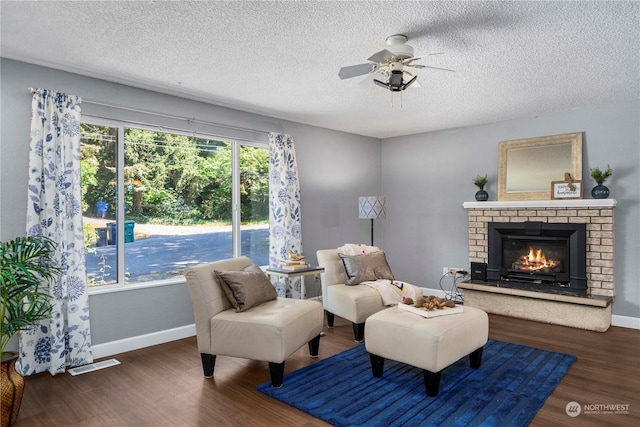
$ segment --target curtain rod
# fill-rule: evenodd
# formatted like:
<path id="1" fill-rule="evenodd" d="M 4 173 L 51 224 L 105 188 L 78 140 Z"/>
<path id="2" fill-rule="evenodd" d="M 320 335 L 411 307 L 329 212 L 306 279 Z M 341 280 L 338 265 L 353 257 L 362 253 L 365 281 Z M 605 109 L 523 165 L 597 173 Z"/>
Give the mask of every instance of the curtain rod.
<path id="1" fill-rule="evenodd" d="M 208 133 L 205 131 L 195 131 L 191 129 L 185 129 L 171 126 L 167 126 L 150 123 L 136 121 L 125 119 L 115 119 L 108 117 L 92 114 L 86 114 L 82 113 L 83 117 L 97 119 L 101 119 L 120 122 L 124 123 L 130 126 L 140 126 L 149 129 L 156 129 L 162 132 L 169 131 L 175 131 L 180 132 L 186 135 L 191 135 L 195 137 L 199 136 L 208 138 L 225 139 L 236 141 L 241 141 L 251 143 L 259 142 L 254 139 L 250 139 L 222 134 L 220 133 Z"/>
<path id="2" fill-rule="evenodd" d="M 227 129 L 253 133 L 269 136 L 269 132 L 256 130 L 234 126 L 193 118 L 179 116 L 134 108 L 121 105 L 103 102 L 86 98 L 82 98 L 82 102 L 95 105 L 127 111 L 146 114 L 170 119 L 186 121 L 188 123 L 203 124 L 203 125 L 219 127 Z M 29 87 L 28 89 L 31 94 L 35 93 L 36 89 Z"/>

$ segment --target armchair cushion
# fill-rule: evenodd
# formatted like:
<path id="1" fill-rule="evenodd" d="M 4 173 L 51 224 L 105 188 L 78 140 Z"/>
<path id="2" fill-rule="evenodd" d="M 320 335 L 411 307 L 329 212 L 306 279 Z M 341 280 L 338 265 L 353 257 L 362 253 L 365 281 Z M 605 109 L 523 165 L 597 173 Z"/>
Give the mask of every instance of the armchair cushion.
<path id="1" fill-rule="evenodd" d="M 379 279 L 383 279 L 394 280 L 393 274 L 386 259 L 384 251 L 379 251 L 356 255 L 345 255 L 339 252 L 339 256 L 343 262 L 347 276 L 347 285 L 356 285 L 366 281 L 375 281 Z"/>
<path id="2" fill-rule="evenodd" d="M 227 297 L 237 312 L 242 312 L 268 301 L 277 299 L 277 292 L 264 272 L 256 264 L 252 264 L 241 271 L 224 271 L 216 270 L 214 271 Z"/>

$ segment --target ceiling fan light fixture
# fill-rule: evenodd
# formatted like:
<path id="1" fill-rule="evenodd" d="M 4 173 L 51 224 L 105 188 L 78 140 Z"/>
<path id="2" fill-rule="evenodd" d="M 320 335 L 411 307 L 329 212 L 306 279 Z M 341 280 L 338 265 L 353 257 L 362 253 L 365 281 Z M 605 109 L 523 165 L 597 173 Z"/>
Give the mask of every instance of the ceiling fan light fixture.
<path id="1" fill-rule="evenodd" d="M 391 91 L 398 91 L 403 90 L 403 74 L 401 70 L 392 70 L 390 75 L 388 84 Z"/>
<path id="2" fill-rule="evenodd" d="M 389 89 L 388 83 L 383 82 L 377 79 L 373 79 L 373 81 L 375 84 L 385 88 L 385 89 Z"/>
<path id="3" fill-rule="evenodd" d="M 410 86 L 413 83 L 417 80 L 417 76 L 412 77 L 409 81 L 405 83 L 402 89 L 403 90 Z"/>
<path id="4" fill-rule="evenodd" d="M 404 82 L 403 77 L 403 72 L 400 70 L 392 70 L 389 76 L 388 82 L 384 82 L 376 79 L 373 79 L 374 83 L 391 91 L 396 92 L 403 91 L 417 80 L 417 76 L 413 76 L 408 82 Z"/>

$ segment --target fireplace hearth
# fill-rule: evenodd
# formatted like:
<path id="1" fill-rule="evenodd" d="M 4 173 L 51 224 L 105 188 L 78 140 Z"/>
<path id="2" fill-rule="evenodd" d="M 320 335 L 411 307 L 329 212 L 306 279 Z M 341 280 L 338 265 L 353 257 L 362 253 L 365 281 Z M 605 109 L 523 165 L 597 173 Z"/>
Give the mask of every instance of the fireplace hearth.
<path id="1" fill-rule="evenodd" d="M 488 223 L 488 253 L 487 282 L 494 283 L 499 286 L 546 292 L 579 295 L 587 295 L 586 258 L 586 224 L 566 223 L 548 223 L 532 221 L 517 223 Z"/>

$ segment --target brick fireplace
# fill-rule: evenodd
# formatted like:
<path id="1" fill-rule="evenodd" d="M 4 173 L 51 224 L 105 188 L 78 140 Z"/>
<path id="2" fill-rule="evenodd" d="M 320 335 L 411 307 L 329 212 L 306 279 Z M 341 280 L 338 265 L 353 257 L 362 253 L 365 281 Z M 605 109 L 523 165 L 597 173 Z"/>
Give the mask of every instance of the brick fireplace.
<path id="1" fill-rule="evenodd" d="M 586 230 L 585 250 L 586 254 L 586 292 L 575 294 L 568 292 L 548 292 L 514 288 L 492 280 L 467 282 L 459 285 L 464 291 L 465 304 L 481 308 L 491 313 L 598 331 L 606 331 L 611 324 L 611 306 L 615 294 L 614 277 L 614 208 L 617 202 L 612 199 L 585 199 L 579 200 L 516 201 L 496 202 L 468 202 L 463 205 L 468 212 L 469 263 L 489 263 L 488 242 L 489 225 L 502 223 L 585 224 Z"/>

